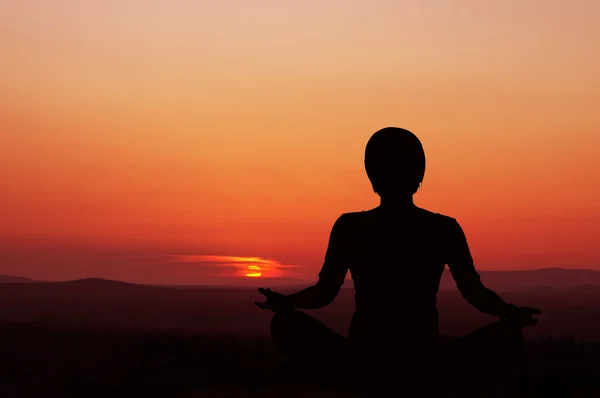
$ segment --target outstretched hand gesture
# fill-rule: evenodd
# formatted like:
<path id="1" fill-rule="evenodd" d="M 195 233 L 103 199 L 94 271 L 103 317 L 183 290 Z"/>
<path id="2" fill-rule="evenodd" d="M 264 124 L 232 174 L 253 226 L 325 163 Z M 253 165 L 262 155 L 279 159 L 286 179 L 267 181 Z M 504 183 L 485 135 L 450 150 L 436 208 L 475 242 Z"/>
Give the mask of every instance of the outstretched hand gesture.
<path id="1" fill-rule="evenodd" d="M 259 308 L 274 311 L 274 312 L 290 308 L 287 302 L 287 297 L 280 293 L 272 291 L 270 288 L 259 288 L 258 291 L 267 298 L 265 302 L 260 302 L 256 301 L 255 303 Z"/>

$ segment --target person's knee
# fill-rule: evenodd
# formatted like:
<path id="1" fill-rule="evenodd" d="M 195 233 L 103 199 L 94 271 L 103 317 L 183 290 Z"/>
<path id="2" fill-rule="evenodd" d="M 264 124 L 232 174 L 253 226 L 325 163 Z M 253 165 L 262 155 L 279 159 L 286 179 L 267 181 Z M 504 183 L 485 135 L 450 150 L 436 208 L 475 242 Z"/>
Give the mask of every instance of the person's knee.
<path id="1" fill-rule="evenodd" d="M 508 339 L 515 342 L 522 341 L 524 340 L 522 329 L 519 325 L 506 320 L 502 320 L 488 325 L 480 329 L 479 332 L 482 335 L 499 339 Z"/>
<path id="2" fill-rule="evenodd" d="M 278 311 L 274 313 L 274 314 L 271 321 L 271 329 L 276 328 L 274 329 L 278 329 L 287 325 L 293 322 L 294 316 L 293 312 L 291 311 Z"/>
<path id="3" fill-rule="evenodd" d="M 283 328 L 285 324 L 285 320 L 284 316 L 280 313 L 276 311 L 271 320 L 270 327 L 270 331 L 272 336 L 274 337 L 279 334 L 281 329 Z"/>
<path id="4" fill-rule="evenodd" d="M 525 340 L 522 329 L 521 327 L 510 322 L 506 321 L 502 321 L 495 324 L 494 332 L 489 337 L 488 343 L 489 351 L 493 353 L 499 365 L 510 367 L 509 365 L 516 363 L 521 359 L 525 346 Z"/>
<path id="5" fill-rule="evenodd" d="M 281 342 L 294 333 L 298 326 L 298 315 L 296 310 L 291 310 L 289 311 L 277 311 L 274 315 L 271 320 L 270 326 L 270 330 L 272 338 L 276 343 Z"/>
<path id="6" fill-rule="evenodd" d="M 501 337 L 503 341 L 514 346 L 519 346 L 523 344 L 525 340 L 522 328 L 518 325 L 509 321 L 501 321 L 502 329 Z"/>
<path id="7" fill-rule="evenodd" d="M 503 357 L 516 357 L 524 349 L 524 336 L 522 330 L 518 325 L 505 321 L 499 321 L 483 327 L 459 340 L 455 343 L 451 345 L 453 352 L 469 352 L 473 355 L 478 356 L 482 355 L 485 356 L 490 355 L 496 358 Z"/>

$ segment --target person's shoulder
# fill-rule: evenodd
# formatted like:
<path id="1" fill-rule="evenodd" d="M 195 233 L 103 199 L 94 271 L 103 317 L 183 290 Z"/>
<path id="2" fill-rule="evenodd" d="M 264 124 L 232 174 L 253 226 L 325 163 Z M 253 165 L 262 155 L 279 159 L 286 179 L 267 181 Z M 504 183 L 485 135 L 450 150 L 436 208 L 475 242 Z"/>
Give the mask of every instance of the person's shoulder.
<path id="1" fill-rule="evenodd" d="M 444 226 L 452 226 L 458 222 L 455 218 L 448 215 L 436 212 L 422 208 L 418 208 L 419 214 L 425 219 L 433 223 Z"/>
<path id="2" fill-rule="evenodd" d="M 343 213 L 341 216 L 346 218 L 349 219 L 355 219 L 367 217 L 374 212 L 375 209 L 369 209 L 371 210 L 367 210 L 350 212 Z"/>
<path id="3" fill-rule="evenodd" d="M 360 222 L 368 220 L 374 218 L 378 218 L 379 214 L 376 207 L 372 209 L 359 211 L 357 211 L 344 213 L 339 217 L 348 222 Z"/>
<path id="4" fill-rule="evenodd" d="M 372 214 L 372 210 L 367 210 L 363 211 L 347 212 L 341 214 L 336 221 L 336 225 L 344 226 L 348 227 L 349 226 L 363 223 L 371 218 Z"/>
<path id="5" fill-rule="evenodd" d="M 337 220 L 345 223 L 349 223 L 358 221 L 364 219 L 366 214 L 369 212 L 367 211 L 358 211 L 354 212 L 350 212 L 342 213 Z"/>

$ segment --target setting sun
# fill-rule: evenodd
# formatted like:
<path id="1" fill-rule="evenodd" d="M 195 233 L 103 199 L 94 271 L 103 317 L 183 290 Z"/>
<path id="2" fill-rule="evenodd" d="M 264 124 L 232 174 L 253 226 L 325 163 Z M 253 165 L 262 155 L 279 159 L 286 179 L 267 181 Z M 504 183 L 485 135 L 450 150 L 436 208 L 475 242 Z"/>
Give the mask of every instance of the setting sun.
<path id="1" fill-rule="evenodd" d="M 260 267 L 255 265 L 249 265 L 247 268 L 245 275 L 245 276 L 250 277 L 259 277 L 262 275 Z"/>
<path id="2" fill-rule="evenodd" d="M 422 140 L 427 164 L 423 184 L 414 197 L 417 206 L 456 218 L 463 227 L 479 270 L 524 270 L 551 267 L 600 269 L 600 189 L 592 181 L 600 181 L 599 133 L 600 71 L 600 1 L 286 1 L 64 1 L 2 1 L 0 8 L 0 194 L 0 274 L 47 280 L 68 280 L 92 276 L 151 284 L 247 285 L 256 282 L 301 284 L 314 282 L 322 266 L 332 225 L 342 213 L 369 210 L 380 204 L 364 170 L 364 148 L 373 132 L 390 125 L 409 129 Z"/>

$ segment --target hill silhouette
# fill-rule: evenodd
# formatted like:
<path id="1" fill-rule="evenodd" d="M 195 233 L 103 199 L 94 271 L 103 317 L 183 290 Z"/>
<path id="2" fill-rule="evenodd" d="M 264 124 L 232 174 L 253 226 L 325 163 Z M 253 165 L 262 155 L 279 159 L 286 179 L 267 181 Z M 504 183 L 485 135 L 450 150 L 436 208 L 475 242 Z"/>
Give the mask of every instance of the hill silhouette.
<path id="1" fill-rule="evenodd" d="M 242 335 L 268 335 L 269 314 L 256 308 L 254 302 L 258 297 L 256 290 L 247 288 L 199 287 L 187 286 L 183 288 L 145 285 L 95 278 L 89 278 L 63 282 L 3 283 L 0 289 L 0 323 L 30 323 L 101 330 L 132 331 L 166 331 Z M 560 338 L 567 335 L 600 341 L 600 322 L 596 321 L 600 306 L 600 285 L 585 284 L 562 287 L 549 286 L 539 282 L 534 286 L 514 288 L 506 293 L 508 299 L 518 302 L 527 302 L 544 309 L 544 314 L 538 326 L 527 331 L 532 339 L 538 334 Z M 441 332 L 450 335 L 460 335 L 490 322 L 491 318 L 472 309 L 460 295 L 458 291 L 447 289 L 437 293 Z M 328 308 L 312 312 L 314 316 L 328 323 L 339 333 L 346 333 L 353 308 L 353 289 L 345 288 Z M 291 287 L 281 292 L 293 292 L 296 288 Z"/>
<path id="2" fill-rule="evenodd" d="M 527 289 L 556 289 L 554 288 L 576 290 L 581 287 L 587 291 L 596 286 L 600 287 L 600 270 L 582 269 L 550 268 L 544 268 L 532 270 L 490 271 L 483 270 L 478 271 L 485 285 L 495 290 L 504 291 L 527 291 Z M 440 282 L 440 290 L 456 290 L 456 284 L 447 268 L 443 273 Z M 300 284 L 287 287 L 291 290 L 296 289 L 301 289 L 309 286 L 309 284 Z M 353 288 L 352 280 L 347 280 L 342 288 Z"/>
<path id="3" fill-rule="evenodd" d="M 539 286 L 547 286 L 557 288 L 570 288 L 578 286 L 587 285 L 600 286 L 600 271 L 587 269 L 543 268 L 545 269 L 529 270 L 499 271 L 479 271 L 483 282 L 492 289 L 506 290 L 507 291 Z M 449 272 L 445 271 L 440 284 L 441 289 L 455 288 L 455 284 Z"/>
<path id="4" fill-rule="evenodd" d="M 541 268 L 543 269 L 527 270 L 493 271 L 483 270 L 479 272 L 484 283 L 491 288 L 506 291 L 521 291 L 529 288 L 538 290 L 542 288 L 569 288 L 576 289 L 581 286 L 588 290 L 594 286 L 600 286 L 600 270 L 584 269 L 550 268 Z M 176 285 L 172 284 L 148 285 L 98 278 L 84 278 L 63 282 L 56 282 L 42 281 L 46 283 L 64 283 L 81 288 L 85 287 L 93 289 L 103 289 L 111 286 L 116 289 L 134 286 L 149 286 L 154 287 L 195 289 L 200 287 L 204 288 L 229 289 L 253 289 L 254 286 L 246 284 L 242 286 L 212 285 L 194 284 Z M 448 270 L 445 270 L 440 281 L 440 290 L 456 290 L 456 285 Z M 24 283 L 43 282 L 28 278 L 8 275 L 0 275 L 0 283 Z M 294 282 L 282 285 L 287 289 L 293 290 L 308 287 L 309 283 Z M 352 280 L 347 280 L 343 288 L 353 288 Z M 255 282 L 257 286 L 262 282 L 259 277 Z"/>
<path id="5" fill-rule="evenodd" d="M 35 280 L 28 278 L 15 276 L 7 275 L 0 275 L 0 283 L 27 283 L 36 282 Z"/>

